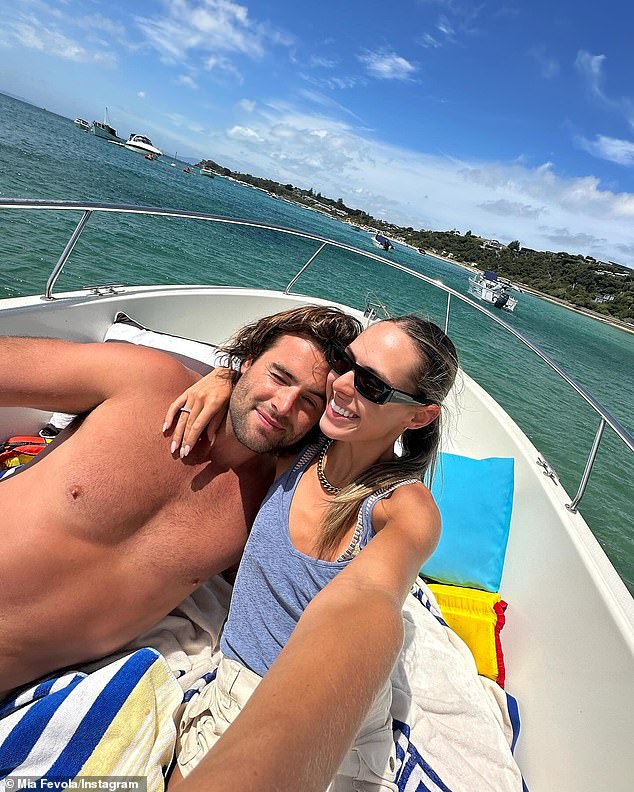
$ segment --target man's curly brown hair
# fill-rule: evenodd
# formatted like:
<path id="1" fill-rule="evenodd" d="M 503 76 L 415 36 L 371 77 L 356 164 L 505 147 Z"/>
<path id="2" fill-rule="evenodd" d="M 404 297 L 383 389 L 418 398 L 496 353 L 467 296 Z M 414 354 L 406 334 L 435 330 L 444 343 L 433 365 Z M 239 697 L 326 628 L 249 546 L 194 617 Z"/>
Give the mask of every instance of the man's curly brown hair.
<path id="1" fill-rule="evenodd" d="M 346 347 L 355 339 L 362 329 L 361 323 L 353 317 L 334 307 L 313 305 L 287 310 L 261 319 L 239 329 L 226 344 L 219 347 L 219 351 L 225 353 L 229 359 L 250 360 L 254 361 L 276 343 L 279 338 L 285 335 L 299 336 L 312 342 L 325 354 L 329 344 L 335 341 Z"/>

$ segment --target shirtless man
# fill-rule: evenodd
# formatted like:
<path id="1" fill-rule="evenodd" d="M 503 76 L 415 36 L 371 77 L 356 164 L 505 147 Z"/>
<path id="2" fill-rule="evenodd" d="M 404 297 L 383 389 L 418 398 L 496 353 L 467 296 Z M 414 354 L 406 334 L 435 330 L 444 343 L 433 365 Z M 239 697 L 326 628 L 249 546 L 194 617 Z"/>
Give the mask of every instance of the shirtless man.
<path id="1" fill-rule="evenodd" d="M 313 426 L 323 411 L 327 368 L 322 351 L 330 338 L 348 344 L 359 330 L 356 321 L 332 309 L 308 307 L 259 321 L 252 330 L 258 352 L 248 357 L 231 398 L 229 415 L 217 432 L 212 455 L 202 443 L 176 464 L 164 437 L 158 432 L 168 404 L 198 377 L 171 358 L 155 350 L 120 344 L 81 344 L 49 339 L 0 338 L 0 406 L 18 405 L 53 411 L 87 413 L 75 431 L 26 469 L 0 482 L 0 510 L 4 548 L 0 558 L 0 698 L 13 688 L 53 670 L 109 654 L 157 623 L 206 579 L 238 563 L 249 528 L 274 474 L 273 451 L 294 444 Z"/>

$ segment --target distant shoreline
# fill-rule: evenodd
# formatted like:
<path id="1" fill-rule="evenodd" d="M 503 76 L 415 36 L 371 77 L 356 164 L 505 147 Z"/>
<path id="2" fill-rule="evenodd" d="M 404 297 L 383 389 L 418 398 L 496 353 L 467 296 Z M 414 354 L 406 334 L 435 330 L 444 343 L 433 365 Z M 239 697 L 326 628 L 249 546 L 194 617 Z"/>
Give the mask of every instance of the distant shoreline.
<path id="1" fill-rule="evenodd" d="M 634 326 L 612 317 L 608 317 L 588 309 L 576 306 L 568 302 L 536 290 L 520 282 L 516 284 L 525 292 L 551 303 L 596 320 L 627 333 L 634 334 Z M 310 211 L 314 211 L 363 232 L 373 233 L 377 230 L 335 216 L 329 211 L 325 211 L 321 208 L 310 206 L 300 201 L 275 195 L 271 197 L 279 198 L 294 205 L 299 206 Z M 474 273 L 483 272 L 478 267 L 435 253 L 425 250 L 425 255 L 435 258 L 456 266 L 468 272 Z M 231 176 L 224 176 L 228 179 L 249 188 L 258 190 L 267 194 L 272 195 L 269 191 Z M 395 242 L 418 252 L 418 247 L 394 237 Z"/>
<path id="2" fill-rule="evenodd" d="M 626 323 L 614 318 L 605 316 L 594 311 L 573 305 L 563 300 L 556 298 L 534 289 L 518 281 L 517 285 L 524 291 L 539 298 L 601 322 L 627 333 L 634 334 L 634 327 Z M 483 271 L 478 268 L 438 254 L 426 251 L 426 255 L 439 259 L 447 263 L 455 265 L 469 272 L 475 273 Z M 413 246 L 406 245 L 414 250 Z"/>

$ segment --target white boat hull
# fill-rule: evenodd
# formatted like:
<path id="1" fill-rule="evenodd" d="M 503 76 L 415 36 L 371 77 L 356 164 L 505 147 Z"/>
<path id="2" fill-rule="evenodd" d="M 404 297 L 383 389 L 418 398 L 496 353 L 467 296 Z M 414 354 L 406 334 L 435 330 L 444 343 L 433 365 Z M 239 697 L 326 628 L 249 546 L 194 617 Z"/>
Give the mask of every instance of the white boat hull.
<path id="1" fill-rule="evenodd" d="M 517 300 L 498 285 L 487 285 L 487 282 L 480 282 L 470 278 L 468 292 L 477 298 L 496 307 L 512 313 L 517 305 Z"/>
<path id="2" fill-rule="evenodd" d="M 570 513 L 564 505 L 571 500 L 561 485 L 544 476 L 536 461 L 540 454 L 515 423 L 475 381 L 463 373 L 464 385 L 450 396 L 448 407 L 457 417 L 443 441 L 443 449 L 473 457 L 508 456 L 515 458 L 515 498 L 501 593 L 509 605 L 502 637 L 507 671 L 507 689 L 518 701 L 523 726 L 515 755 L 531 792 L 629 792 L 632 783 L 631 738 L 634 728 L 634 602 L 579 513 Z M 56 336 L 79 341 L 100 341 L 118 311 L 125 311 L 139 322 L 160 331 L 217 343 L 227 338 L 242 324 L 288 307 L 325 301 L 264 290 L 191 286 L 160 286 L 152 287 L 128 287 L 119 295 L 102 297 L 80 292 L 59 295 L 56 301 L 44 302 L 38 296 L 0 301 L 0 335 Z M 19 408 L 0 408 L 0 436 L 34 433 L 47 419 L 47 414 Z"/>
<path id="3" fill-rule="evenodd" d="M 152 146 L 144 146 L 137 144 L 124 143 L 124 147 L 128 149 L 140 153 L 145 154 L 149 154 L 155 157 L 161 156 L 162 152 L 154 147 Z"/>

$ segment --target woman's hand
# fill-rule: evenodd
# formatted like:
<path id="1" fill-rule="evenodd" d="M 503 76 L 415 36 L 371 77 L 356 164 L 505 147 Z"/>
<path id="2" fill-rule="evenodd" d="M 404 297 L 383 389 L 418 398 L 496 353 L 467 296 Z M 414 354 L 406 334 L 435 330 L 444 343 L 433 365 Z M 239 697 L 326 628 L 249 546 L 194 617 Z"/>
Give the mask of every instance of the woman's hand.
<path id="1" fill-rule="evenodd" d="M 216 368 L 189 388 L 171 403 L 167 411 L 162 431 L 164 433 L 176 422 L 172 437 L 171 453 L 179 452 L 180 458 L 186 457 L 199 439 L 205 430 L 211 446 L 215 439 L 215 435 L 226 413 L 237 374 L 233 369 Z"/>

